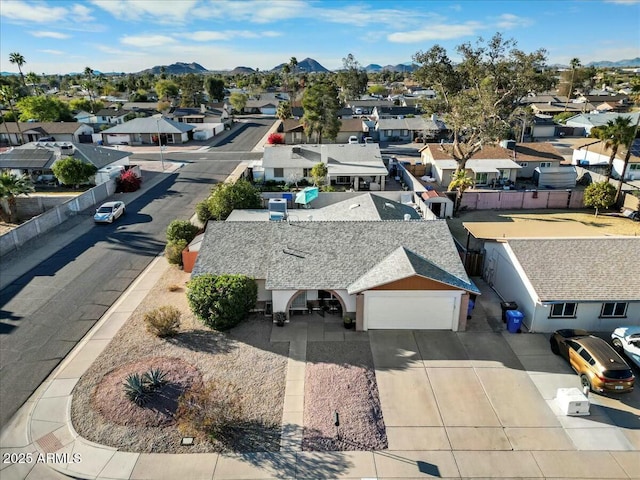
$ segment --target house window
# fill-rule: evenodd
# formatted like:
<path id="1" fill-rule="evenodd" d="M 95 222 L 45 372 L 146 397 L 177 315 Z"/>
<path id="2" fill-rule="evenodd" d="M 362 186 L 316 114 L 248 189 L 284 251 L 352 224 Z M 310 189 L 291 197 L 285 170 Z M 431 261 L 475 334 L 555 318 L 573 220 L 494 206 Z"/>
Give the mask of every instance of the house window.
<path id="1" fill-rule="evenodd" d="M 523 167 L 528 167 L 528 162 L 520 162 L 518 163 L 521 167 L 525 168 Z"/>
<path id="2" fill-rule="evenodd" d="M 638 164 L 629 164 L 628 166 L 629 170 L 640 170 L 640 163 L 636 163 Z"/>
<path id="3" fill-rule="evenodd" d="M 508 180 L 510 177 L 510 170 L 502 169 L 500 169 L 499 172 L 499 178 L 503 180 Z"/>
<path id="4" fill-rule="evenodd" d="M 552 163 L 550 162 L 540 162 L 540 168 L 546 168 L 551 167 Z"/>
<path id="5" fill-rule="evenodd" d="M 626 317 L 627 303 L 621 302 L 610 302 L 608 303 L 603 303 L 601 311 L 600 317 Z"/>
<path id="6" fill-rule="evenodd" d="M 345 184 L 349 185 L 351 182 L 351 178 L 348 176 L 340 176 L 336 177 L 336 184 Z"/>
<path id="7" fill-rule="evenodd" d="M 385 136 L 390 137 L 392 136 L 393 132 L 392 130 L 385 130 Z"/>
<path id="8" fill-rule="evenodd" d="M 477 172 L 475 178 L 475 183 L 478 185 L 486 185 L 488 180 L 488 173 L 486 172 Z"/>
<path id="9" fill-rule="evenodd" d="M 303 168 L 303 177 L 311 177 L 311 168 Z"/>
<path id="10" fill-rule="evenodd" d="M 552 305 L 551 312 L 551 317 L 556 318 L 575 318 L 576 314 L 577 304 L 575 303 L 563 303 L 557 304 Z"/>
<path id="11" fill-rule="evenodd" d="M 274 178 L 284 178 L 284 169 L 282 168 L 274 168 Z"/>
<path id="12" fill-rule="evenodd" d="M 410 134 L 409 133 L 408 130 L 402 130 L 402 132 L 401 136 L 406 137 Z"/>

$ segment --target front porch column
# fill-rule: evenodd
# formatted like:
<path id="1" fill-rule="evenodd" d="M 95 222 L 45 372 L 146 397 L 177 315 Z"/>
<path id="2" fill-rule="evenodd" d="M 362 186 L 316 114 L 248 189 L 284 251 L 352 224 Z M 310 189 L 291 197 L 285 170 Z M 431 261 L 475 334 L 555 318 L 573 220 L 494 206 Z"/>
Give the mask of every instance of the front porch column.
<path id="1" fill-rule="evenodd" d="M 384 191 L 385 189 L 385 184 L 386 176 L 380 176 L 380 180 L 379 182 L 381 191 Z"/>
<path id="2" fill-rule="evenodd" d="M 358 191 L 359 189 L 359 177 L 355 176 L 357 177 L 352 177 L 353 181 L 353 187 L 354 191 Z"/>

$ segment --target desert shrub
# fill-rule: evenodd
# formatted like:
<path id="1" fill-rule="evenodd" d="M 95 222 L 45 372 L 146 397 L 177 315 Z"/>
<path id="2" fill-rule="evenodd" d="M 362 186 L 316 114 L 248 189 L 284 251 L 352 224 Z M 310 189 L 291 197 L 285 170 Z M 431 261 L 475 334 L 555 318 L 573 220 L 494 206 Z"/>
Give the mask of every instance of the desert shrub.
<path id="1" fill-rule="evenodd" d="M 198 203 L 195 208 L 196 213 L 198 220 L 204 224 L 211 218 L 211 212 L 210 212 L 207 200 Z"/>
<path id="2" fill-rule="evenodd" d="M 200 228 L 185 220 L 174 220 L 168 225 L 166 233 L 166 237 L 168 242 L 176 243 L 179 240 L 186 240 L 188 244 L 197 234 Z"/>
<path id="3" fill-rule="evenodd" d="M 165 305 L 145 313 L 144 320 L 148 331 L 153 334 L 159 337 L 167 337 L 176 335 L 180 326 L 181 311 L 171 305 Z"/>
<path id="4" fill-rule="evenodd" d="M 134 373 L 127 376 L 124 383 L 125 394 L 128 398 L 139 406 L 144 406 L 150 398 L 150 390 L 140 374 Z"/>
<path id="5" fill-rule="evenodd" d="M 176 242 L 171 242 L 166 245 L 165 251 L 165 255 L 169 263 L 172 264 L 182 266 L 183 262 L 182 257 L 182 251 L 187 247 L 188 243 L 186 240 L 179 240 Z"/>
<path id="6" fill-rule="evenodd" d="M 267 143 L 271 145 L 280 144 L 285 144 L 284 139 L 282 135 L 276 133 L 272 133 L 268 136 L 267 141 Z"/>
<path id="7" fill-rule="evenodd" d="M 179 430 L 184 435 L 193 435 L 200 433 L 216 438 L 224 438 L 225 432 L 238 425 L 242 420 L 241 398 L 236 387 L 227 383 L 210 383 L 199 389 L 188 391 L 180 397 L 176 414 Z"/>
<path id="8" fill-rule="evenodd" d="M 133 192 L 138 190 L 141 186 L 142 181 L 140 177 L 132 170 L 127 170 L 120 175 L 116 180 L 116 192 Z"/>
<path id="9" fill-rule="evenodd" d="M 180 285 L 176 284 L 172 284 L 167 288 L 170 292 L 174 292 L 181 291 L 182 289 L 182 287 Z"/>
<path id="10" fill-rule="evenodd" d="M 257 299 L 257 285 L 254 279 L 243 275 L 218 275 L 206 274 L 195 277 L 188 282 L 187 298 L 192 311 L 205 325 L 218 330 L 224 330 L 234 327 L 247 316 L 256 303 Z"/>
<path id="11" fill-rule="evenodd" d="M 166 378 L 166 373 L 158 368 L 152 368 L 143 375 L 142 379 L 144 383 L 148 390 L 153 391 L 157 390 L 167 383 Z"/>

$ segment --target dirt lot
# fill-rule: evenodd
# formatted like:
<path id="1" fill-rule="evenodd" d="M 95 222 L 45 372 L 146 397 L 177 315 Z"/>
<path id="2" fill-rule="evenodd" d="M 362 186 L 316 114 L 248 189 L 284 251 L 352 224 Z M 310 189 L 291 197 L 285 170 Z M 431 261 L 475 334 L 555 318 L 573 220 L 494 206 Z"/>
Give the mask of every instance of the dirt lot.
<path id="1" fill-rule="evenodd" d="M 446 220 L 450 229 L 455 238 L 464 246 L 467 240 L 467 233 L 461 223 L 466 222 L 508 222 L 523 223 L 523 232 L 529 231 L 529 226 L 525 226 L 523 222 L 540 222 L 535 226 L 544 233 L 545 227 L 551 225 L 548 230 L 558 230 L 557 225 L 567 226 L 568 236 L 571 236 L 572 227 L 582 232 L 593 231 L 593 235 L 621 235 L 640 236 L 640 223 L 629 219 L 608 214 L 601 214 L 596 217 L 592 210 L 579 210 L 569 212 L 565 210 L 520 210 L 514 211 L 492 210 L 462 211 L 456 218 Z M 470 248 L 477 248 L 478 244 L 472 243 Z"/>

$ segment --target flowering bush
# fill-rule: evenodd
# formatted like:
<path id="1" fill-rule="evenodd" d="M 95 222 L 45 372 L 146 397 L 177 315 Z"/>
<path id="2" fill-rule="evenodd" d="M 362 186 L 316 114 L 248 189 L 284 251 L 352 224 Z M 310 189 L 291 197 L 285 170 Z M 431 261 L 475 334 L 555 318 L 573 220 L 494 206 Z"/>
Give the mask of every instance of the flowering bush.
<path id="1" fill-rule="evenodd" d="M 272 133 L 268 136 L 267 143 L 271 145 L 280 144 L 285 144 L 284 139 L 282 135 L 276 133 Z"/>
<path id="2" fill-rule="evenodd" d="M 139 189 L 141 185 L 142 181 L 140 177 L 132 170 L 127 170 L 120 175 L 116 180 L 117 186 L 116 192 L 133 192 Z"/>

